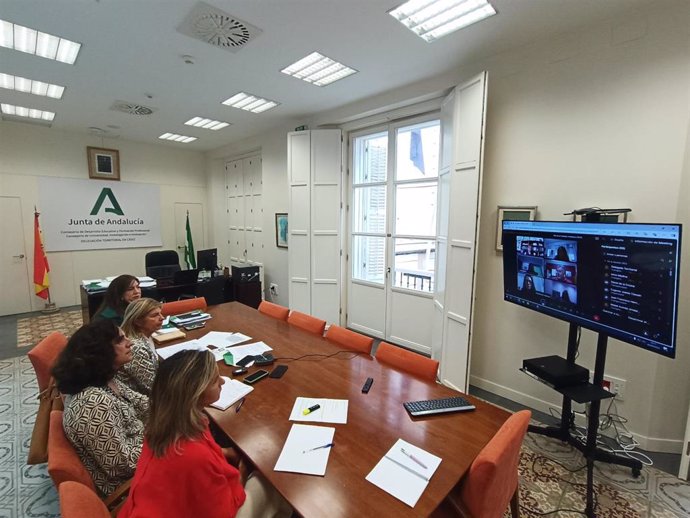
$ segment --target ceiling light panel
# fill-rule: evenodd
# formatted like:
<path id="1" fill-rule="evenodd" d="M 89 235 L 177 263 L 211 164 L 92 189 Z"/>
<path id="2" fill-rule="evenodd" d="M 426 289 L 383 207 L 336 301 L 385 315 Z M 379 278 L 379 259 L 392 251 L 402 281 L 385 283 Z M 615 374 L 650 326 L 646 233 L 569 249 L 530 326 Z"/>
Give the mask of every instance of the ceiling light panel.
<path id="1" fill-rule="evenodd" d="M 224 128 L 230 125 L 230 123 L 199 117 L 195 117 L 185 122 L 186 125 L 188 125 L 216 131 Z"/>
<path id="2" fill-rule="evenodd" d="M 358 72 L 357 71 L 317 52 L 313 53 L 280 71 L 294 77 L 318 86 L 325 86 L 353 74 Z"/>
<path id="3" fill-rule="evenodd" d="M 280 103 L 243 92 L 240 92 L 222 102 L 222 104 L 254 113 L 260 113 L 266 111 L 279 105 Z"/>
<path id="4" fill-rule="evenodd" d="M 176 142 L 185 143 L 189 143 L 198 139 L 195 137 L 186 136 L 172 133 L 165 133 L 158 137 L 159 139 L 170 140 Z"/>
<path id="5" fill-rule="evenodd" d="M 46 111 L 7 104 L 3 103 L 0 104 L 0 108 L 3 114 L 6 115 L 36 119 L 47 121 L 52 121 L 55 116 L 55 112 Z"/>
<path id="6" fill-rule="evenodd" d="M 410 0 L 388 13 L 427 42 L 432 42 L 450 33 L 480 21 L 495 14 L 497 10 L 486 0 Z"/>
<path id="7" fill-rule="evenodd" d="M 74 64 L 81 48 L 81 44 L 76 42 L 10 22 L 4 20 L 0 20 L 0 46 L 11 49 L 70 64 Z"/>
<path id="8" fill-rule="evenodd" d="M 57 85 L 29 79 L 18 76 L 14 76 L 9 74 L 0 73 L 0 88 L 3 88 L 36 95 L 49 97 L 57 99 L 61 99 L 65 89 L 65 87 Z"/>

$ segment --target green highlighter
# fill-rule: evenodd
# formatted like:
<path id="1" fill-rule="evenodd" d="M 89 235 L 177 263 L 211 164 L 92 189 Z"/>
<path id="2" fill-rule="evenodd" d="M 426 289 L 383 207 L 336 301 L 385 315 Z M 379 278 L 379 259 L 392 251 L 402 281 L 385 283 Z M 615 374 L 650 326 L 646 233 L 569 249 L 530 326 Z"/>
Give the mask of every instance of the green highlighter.
<path id="1" fill-rule="evenodd" d="M 223 359 L 226 364 L 230 366 L 234 366 L 234 358 L 232 353 L 231 352 L 227 352 L 223 354 Z"/>

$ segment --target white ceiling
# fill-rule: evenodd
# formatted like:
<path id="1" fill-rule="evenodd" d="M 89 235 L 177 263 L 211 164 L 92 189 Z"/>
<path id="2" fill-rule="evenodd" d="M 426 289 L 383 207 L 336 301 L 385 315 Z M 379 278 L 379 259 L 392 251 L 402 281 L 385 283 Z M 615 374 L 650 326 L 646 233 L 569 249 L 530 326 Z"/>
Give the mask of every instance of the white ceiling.
<path id="1" fill-rule="evenodd" d="M 206 0 L 210 4 L 263 30 L 260 35 L 235 54 L 178 33 L 177 28 L 196 4 L 197 0 L 0 0 L 0 18 L 83 43 L 76 65 L 67 65 L 0 47 L 0 72 L 63 85 L 67 88 L 61 101 L 0 89 L 0 101 L 57 112 L 52 128 L 88 133 L 91 126 L 123 139 L 164 144 L 157 136 L 169 132 L 199 137 L 191 144 L 168 143 L 164 145 L 207 151 L 294 120 L 308 120 L 311 116 L 448 71 L 478 59 L 596 22 L 615 18 L 636 9 L 649 9 L 662 0 L 491 0 L 499 14 L 430 44 L 420 39 L 386 13 L 403 0 Z M 316 50 L 360 72 L 323 88 L 283 75 L 279 70 Z M 260 115 L 221 105 L 222 101 L 241 90 L 280 102 L 280 106 Z M 151 116 L 136 116 L 109 110 L 115 100 L 128 101 L 157 109 Z M 228 128 L 216 132 L 183 125 L 195 115 L 233 123 Z M 181 55 L 192 55 L 196 63 L 192 65 L 184 64 Z"/>

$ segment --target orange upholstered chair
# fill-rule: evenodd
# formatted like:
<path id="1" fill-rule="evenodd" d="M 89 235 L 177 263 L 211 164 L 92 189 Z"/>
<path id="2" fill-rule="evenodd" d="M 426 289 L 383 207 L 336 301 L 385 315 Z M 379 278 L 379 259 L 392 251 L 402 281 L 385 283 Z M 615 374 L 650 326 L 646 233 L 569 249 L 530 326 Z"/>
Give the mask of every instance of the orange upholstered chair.
<path id="1" fill-rule="evenodd" d="M 63 411 L 53 410 L 50 416 L 50 425 L 48 437 L 48 471 L 56 488 L 62 483 L 66 481 L 73 481 L 78 482 L 90 488 L 92 492 L 96 492 L 96 488 L 90 475 L 84 466 L 76 451 L 64 433 L 63 424 Z"/>
<path id="2" fill-rule="evenodd" d="M 439 362 L 408 350 L 390 344 L 386 342 L 381 342 L 378 346 L 375 357 L 377 361 L 388 364 L 399 369 L 420 377 L 429 381 L 435 381 L 438 370 Z"/>
<path id="3" fill-rule="evenodd" d="M 292 310 L 290 313 L 287 320 L 288 323 L 294 326 L 314 334 L 323 335 L 326 323 L 325 321 L 301 312 Z"/>
<path id="4" fill-rule="evenodd" d="M 48 386 L 51 374 L 51 370 L 58 356 L 66 346 L 68 340 L 66 336 L 59 332 L 55 331 L 50 334 L 42 340 L 32 349 L 28 352 L 28 356 L 34 368 L 38 382 L 39 392 L 44 391 Z"/>
<path id="5" fill-rule="evenodd" d="M 110 518 L 111 514 L 106 506 L 92 489 L 82 484 L 72 481 L 66 481 L 59 486 L 59 493 L 60 509 L 62 518 Z"/>
<path id="6" fill-rule="evenodd" d="M 206 310 L 207 304 L 205 297 L 195 297 L 197 298 L 178 300 L 179 301 L 168 302 L 163 304 L 161 310 L 163 316 L 183 314 L 195 310 Z"/>
<path id="7" fill-rule="evenodd" d="M 326 339 L 336 344 L 352 350 L 362 352 L 370 355 L 373 343 L 373 338 L 368 337 L 334 324 L 329 327 L 329 328 L 326 334 Z"/>
<path id="8" fill-rule="evenodd" d="M 532 413 L 526 409 L 512 415 L 508 419 L 475 459 L 461 485 L 459 498 L 449 497 L 463 517 L 482 518 L 501 518 L 510 503 L 512 518 L 519 518 L 518 495 L 519 490 L 518 469 L 520 450 Z"/>
<path id="9" fill-rule="evenodd" d="M 258 307 L 258 311 L 270 317 L 285 321 L 288 319 L 289 309 L 283 306 L 263 300 Z"/>

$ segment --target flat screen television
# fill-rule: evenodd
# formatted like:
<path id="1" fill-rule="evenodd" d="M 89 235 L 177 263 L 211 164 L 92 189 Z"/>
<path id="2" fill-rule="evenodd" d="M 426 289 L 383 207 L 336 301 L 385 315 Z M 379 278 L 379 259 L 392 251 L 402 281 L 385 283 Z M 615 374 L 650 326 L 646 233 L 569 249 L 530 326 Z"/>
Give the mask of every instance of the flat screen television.
<path id="1" fill-rule="evenodd" d="M 671 358 L 675 358 L 682 226 L 676 224 L 602 223 L 530 221 L 503 221 L 503 250 L 504 300 L 564 320 Z"/>
<path id="2" fill-rule="evenodd" d="M 217 249 L 208 249 L 204 250 L 197 250 L 197 268 L 200 270 L 216 271 L 217 267 Z"/>

